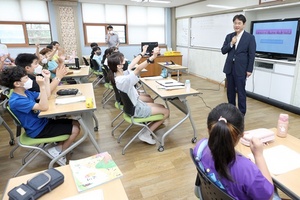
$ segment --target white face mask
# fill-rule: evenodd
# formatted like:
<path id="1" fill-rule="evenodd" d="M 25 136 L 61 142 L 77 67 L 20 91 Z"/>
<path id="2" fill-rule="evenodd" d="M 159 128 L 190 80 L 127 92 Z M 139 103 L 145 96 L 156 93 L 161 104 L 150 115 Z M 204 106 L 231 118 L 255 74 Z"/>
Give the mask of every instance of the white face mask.
<path id="1" fill-rule="evenodd" d="M 27 90 L 32 88 L 33 82 L 29 77 L 28 80 L 25 82 L 23 87 Z"/>
<path id="2" fill-rule="evenodd" d="M 43 67 L 41 65 L 37 65 L 39 66 L 34 69 L 34 74 L 42 74 Z"/>
<path id="3" fill-rule="evenodd" d="M 109 31 L 110 35 L 111 34 L 115 33 L 113 31 Z"/>
<path id="4" fill-rule="evenodd" d="M 48 61 L 47 58 L 43 58 L 41 62 L 44 64 L 47 64 Z"/>

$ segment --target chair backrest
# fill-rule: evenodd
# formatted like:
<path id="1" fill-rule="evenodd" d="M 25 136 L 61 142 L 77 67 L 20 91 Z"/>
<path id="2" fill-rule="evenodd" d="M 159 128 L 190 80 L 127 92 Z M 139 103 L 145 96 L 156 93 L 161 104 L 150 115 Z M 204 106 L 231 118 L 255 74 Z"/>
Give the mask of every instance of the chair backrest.
<path id="1" fill-rule="evenodd" d="M 82 57 L 85 65 L 88 66 L 89 66 L 89 63 L 85 57 Z"/>
<path id="2" fill-rule="evenodd" d="M 100 67 L 96 60 L 92 59 L 90 60 L 91 64 L 93 70 L 97 70 L 98 71 Z"/>
<path id="3" fill-rule="evenodd" d="M 123 105 L 119 91 L 116 86 L 117 85 L 113 85 L 112 83 L 112 86 L 114 90 L 116 101 L 121 105 Z"/>
<path id="4" fill-rule="evenodd" d="M 11 110 L 8 103 L 6 105 L 6 109 L 10 115 L 13 119 L 15 124 L 17 127 L 16 133 L 16 137 L 19 137 L 21 134 L 22 126 L 19 120 L 14 114 Z"/>
<path id="5" fill-rule="evenodd" d="M 198 183 L 200 188 L 200 194 L 204 200 L 234 200 L 234 198 L 232 197 L 223 190 L 216 185 L 200 168 L 198 163 L 195 159 L 194 155 L 193 154 L 193 150 L 191 147 L 190 151 L 190 155 L 196 167 L 197 171 L 197 178 L 196 183 Z"/>
<path id="6" fill-rule="evenodd" d="M 120 95 L 121 99 L 121 100 L 123 104 L 123 110 L 126 114 L 130 116 L 134 116 L 135 108 L 130 99 L 128 95 L 126 95 L 128 94 L 123 92 L 119 90 L 118 91 Z"/>
<path id="7" fill-rule="evenodd" d="M 108 76 L 109 70 L 110 70 L 106 65 L 102 65 L 102 70 L 104 78 L 106 83 L 109 83 L 110 82 Z"/>

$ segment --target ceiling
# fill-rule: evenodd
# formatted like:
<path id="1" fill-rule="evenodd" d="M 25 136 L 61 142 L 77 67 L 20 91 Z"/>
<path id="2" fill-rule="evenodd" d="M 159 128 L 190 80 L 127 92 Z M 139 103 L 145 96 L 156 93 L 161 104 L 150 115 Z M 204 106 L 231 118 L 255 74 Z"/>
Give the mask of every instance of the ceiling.
<path id="1" fill-rule="evenodd" d="M 78 2 L 95 3 L 108 4 L 131 5 L 140 6 L 144 6 L 163 7 L 176 7 L 189 4 L 192 3 L 204 1 L 206 0 L 168 0 L 172 2 L 167 4 L 166 3 L 162 3 L 136 2 L 129 0 L 78 0 Z M 168 1 L 166 0 L 156 0 L 159 1 Z M 143 0 L 139 0 L 141 1 Z"/>

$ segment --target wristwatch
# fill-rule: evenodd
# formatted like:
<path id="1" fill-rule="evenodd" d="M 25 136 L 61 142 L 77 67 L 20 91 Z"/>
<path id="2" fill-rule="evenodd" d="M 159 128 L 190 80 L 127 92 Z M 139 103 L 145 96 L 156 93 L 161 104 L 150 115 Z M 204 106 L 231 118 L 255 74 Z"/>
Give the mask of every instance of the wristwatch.
<path id="1" fill-rule="evenodd" d="M 148 57 L 147 62 L 148 63 L 152 63 L 150 64 L 154 63 L 154 59 L 152 62 Z"/>

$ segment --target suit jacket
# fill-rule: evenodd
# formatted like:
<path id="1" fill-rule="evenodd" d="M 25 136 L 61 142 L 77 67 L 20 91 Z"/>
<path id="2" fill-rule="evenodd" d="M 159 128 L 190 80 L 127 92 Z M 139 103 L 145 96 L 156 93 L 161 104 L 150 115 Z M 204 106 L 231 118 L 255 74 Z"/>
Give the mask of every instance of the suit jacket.
<path id="1" fill-rule="evenodd" d="M 240 40 L 236 49 L 234 44 L 231 48 L 230 44 L 232 39 L 236 34 L 235 32 L 228 34 L 225 39 L 224 43 L 221 49 L 222 53 L 223 54 L 227 54 L 227 56 L 223 71 L 226 74 L 230 74 L 232 71 L 233 65 L 235 70 L 235 71 L 238 76 L 245 76 L 247 72 L 251 72 L 252 74 L 254 62 L 256 49 L 256 44 L 254 36 L 249 33 L 245 31 L 241 37 Z"/>

